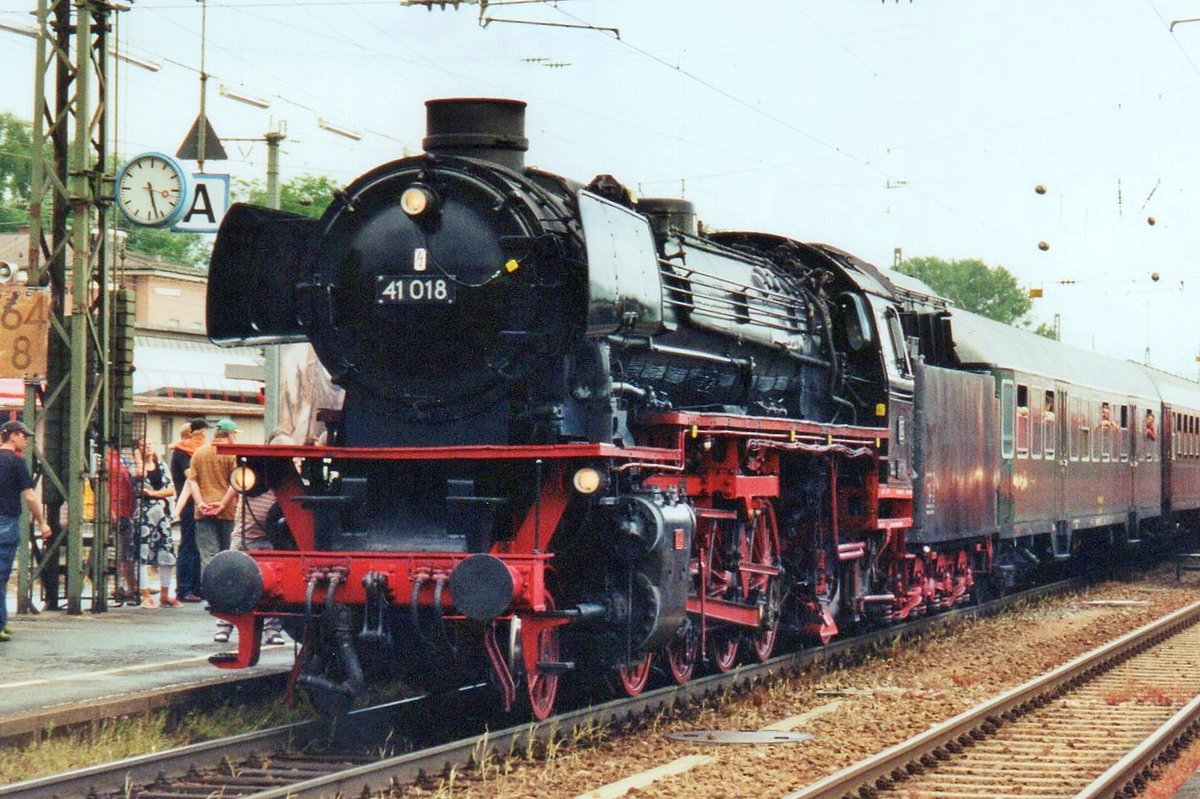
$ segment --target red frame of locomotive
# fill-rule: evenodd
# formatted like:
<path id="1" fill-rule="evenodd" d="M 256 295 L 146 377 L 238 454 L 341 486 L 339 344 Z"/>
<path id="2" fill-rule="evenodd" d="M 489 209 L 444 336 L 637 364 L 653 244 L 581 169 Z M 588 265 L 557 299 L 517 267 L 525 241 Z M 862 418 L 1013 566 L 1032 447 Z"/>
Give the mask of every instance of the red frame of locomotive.
<path id="1" fill-rule="evenodd" d="M 618 447 L 610 444 L 576 443 L 558 445 L 374 448 L 302 446 L 220 445 L 220 453 L 237 455 L 240 462 L 263 459 L 388 460 L 543 460 L 546 469 L 540 499 L 527 513 L 513 539 L 494 543 L 489 553 L 500 559 L 513 577 L 514 597 L 510 614 L 521 617 L 522 654 L 526 675 L 537 675 L 540 657 L 548 655 L 542 634 L 573 619 L 556 613 L 544 579 L 555 554 L 545 551 L 571 498 L 570 477 L 579 466 L 605 461 L 618 471 L 637 468 L 647 474 L 644 485 L 677 490 L 690 500 L 698 516 L 690 566 L 701 588 L 705 586 L 705 527 L 734 516 L 730 503 L 753 519 L 780 496 L 781 453 L 791 449 L 830 462 L 832 535 L 840 562 L 865 558 L 865 533 L 881 534 L 893 557 L 907 558 L 905 534 L 911 526 L 911 487 L 879 483 L 879 463 L 887 457 L 887 428 L 818 424 L 794 420 L 714 414 L 673 412 L 650 417 L 640 437 L 659 446 Z M 386 576 L 388 591 L 400 605 L 416 595 L 419 606 L 429 607 L 439 600 L 447 621 L 459 619 L 446 584 L 453 569 L 473 553 L 459 552 L 314 552 L 314 513 L 296 500 L 304 491 L 298 478 L 274 489 L 299 550 L 251 552 L 263 576 L 263 598 L 267 603 L 319 605 L 328 601 L 331 587 L 339 602 L 364 605 L 368 597 L 363 581 L 369 572 Z M 711 622 L 725 622 L 747 630 L 761 627 L 761 608 L 716 599 L 697 589 L 688 600 L 688 612 L 699 621 L 701 648 Z M 243 614 L 215 614 L 238 627 L 238 651 L 214 656 L 211 661 L 222 668 L 244 668 L 258 663 L 263 617 L 281 614 L 262 609 Z M 837 491 L 838 460 L 844 458 L 870 458 L 865 488 L 865 514 L 850 518 Z M 688 470 L 688 452 L 718 438 L 727 438 L 726 461 L 705 460 L 701 469 Z M 509 706 L 515 694 L 514 680 L 492 634 L 485 643 Z M 888 597 L 894 607 L 888 612 L 903 618 L 929 590 L 917 580 L 904 595 Z M 739 579 L 769 579 L 780 572 L 777 566 L 763 563 L 743 566 Z M 829 614 L 811 630 L 824 641 L 837 633 Z M 769 520 L 775 558 L 781 550 L 774 517 Z M 754 473 L 745 473 L 742 455 L 754 452 Z M 715 499 L 724 501 L 724 510 L 714 507 Z"/>

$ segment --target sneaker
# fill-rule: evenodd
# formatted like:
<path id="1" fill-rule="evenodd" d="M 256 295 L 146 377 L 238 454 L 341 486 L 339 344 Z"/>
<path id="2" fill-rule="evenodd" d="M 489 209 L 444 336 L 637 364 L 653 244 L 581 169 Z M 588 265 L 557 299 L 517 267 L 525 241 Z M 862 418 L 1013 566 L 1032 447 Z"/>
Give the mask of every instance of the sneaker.
<path id="1" fill-rule="evenodd" d="M 231 636 L 232 628 L 228 627 L 219 627 L 213 637 L 213 642 L 225 643 L 229 641 Z"/>
<path id="2" fill-rule="evenodd" d="M 140 602 L 140 607 L 148 609 L 158 608 L 158 604 L 153 597 L 149 595 Z"/>
<path id="3" fill-rule="evenodd" d="M 282 645 L 286 643 L 286 641 L 281 630 L 270 630 L 265 632 L 264 643 L 268 645 Z"/>
<path id="4" fill-rule="evenodd" d="M 11 632 L 6 628 L 0 628 L 0 642 L 6 642 L 11 640 Z"/>
<path id="5" fill-rule="evenodd" d="M 181 598 L 183 602 L 192 603 L 197 603 L 202 601 L 201 597 L 197 595 L 188 593 Z"/>

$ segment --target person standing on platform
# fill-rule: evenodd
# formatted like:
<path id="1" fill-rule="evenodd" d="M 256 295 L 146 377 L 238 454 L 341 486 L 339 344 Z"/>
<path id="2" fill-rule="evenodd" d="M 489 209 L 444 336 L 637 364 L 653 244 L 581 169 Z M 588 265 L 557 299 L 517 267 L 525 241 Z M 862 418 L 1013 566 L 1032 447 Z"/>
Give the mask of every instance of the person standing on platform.
<path id="1" fill-rule="evenodd" d="M 114 599 L 117 604 L 140 605 L 145 599 L 139 594 L 138 579 L 138 545 L 135 518 L 137 511 L 137 490 L 128 460 L 115 447 L 108 450 L 107 459 L 107 484 L 109 499 L 109 517 L 116 544 L 116 578 L 114 590 Z"/>
<path id="2" fill-rule="evenodd" d="M 217 454 L 216 447 L 221 444 L 232 444 L 238 431 L 236 424 L 231 418 L 223 418 L 217 422 L 213 441 L 198 448 L 193 455 L 187 474 L 190 496 L 196 504 L 196 540 L 201 562 L 201 574 L 217 553 L 230 548 L 236 510 L 236 492 L 231 483 L 231 476 L 236 467 L 236 456 Z M 213 640 L 220 642 L 228 641 L 232 631 L 232 624 L 218 620 L 218 629 Z"/>
<path id="3" fill-rule="evenodd" d="M 253 496 L 239 496 L 233 536 L 233 545 L 236 549 L 249 552 L 276 549 L 275 545 L 271 539 L 268 529 L 272 524 L 279 524 L 281 519 L 274 490 L 269 489 Z M 286 643 L 279 617 L 268 616 L 265 620 L 263 630 L 263 644 L 278 645 Z M 267 445 L 288 445 L 293 443 L 285 429 L 276 429 L 267 438 Z"/>
<path id="4" fill-rule="evenodd" d="M 177 508 L 175 514 L 180 523 L 180 539 L 177 568 L 177 597 L 185 602 L 201 602 L 200 555 L 196 543 L 195 506 L 184 495 L 186 484 L 186 472 L 196 449 L 205 443 L 206 431 L 209 426 L 204 418 L 195 418 L 180 430 L 179 440 L 172 445 L 169 463 L 171 479 L 176 491 Z"/>
<path id="5" fill-rule="evenodd" d="M 147 446 L 143 438 L 135 442 L 135 453 L 141 453 L 135 460 L 140 488 L 137 521 L 140 547 L 139 552 L 142 607 L 147 608 L 180 606 L 180 599 L 170 596 L 170 586 L 177 562 L 177 557 L 171 534 L 168 498 L 174 496 L 170 477 L 154 449 Z M 149 566 L 157 568 L 159 580 L 159 597 L 156 601 L 150 588 Z"/>
<path id="6" fill-rule="evenodd" d="M 25 425 L 18 421 L 13 420 L 0 425 L 0 587 L 7 586 L 20 538 L 20 503 L 24 501 L 42 537 L 49 537 L 51 530 L 40 503 L 33 490 L 34 482 L 22 455 L 33 434 Z M 11 640 L 11 634 L 7 627 L 7 600 L 5 596 L 0 602 L 0 643 Z"/>

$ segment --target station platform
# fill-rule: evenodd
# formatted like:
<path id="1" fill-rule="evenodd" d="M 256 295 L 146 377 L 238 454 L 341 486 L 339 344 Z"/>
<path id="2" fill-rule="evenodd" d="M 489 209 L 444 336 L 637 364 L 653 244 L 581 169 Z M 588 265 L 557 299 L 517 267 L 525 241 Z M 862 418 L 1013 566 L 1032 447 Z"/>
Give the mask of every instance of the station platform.
<path id="1" fill-rule="evenodd" d="M 181 689 L 229 686 L 248 677 L 277 677 L 281 683 L 294 661 L 294 648 L 289 638 L 286 645 L 264 646 L 259 665 L 251 669 L 221 670 L 207 662 L 210 655 L 236 649 L 236 634 L 228 644 L 212 641 L 217 622 L 205 611 L 206 603 L 187 603 L 175 608 L 112 607 L 101 614 L 86 610 L 78 616 L 55 610 L 20 616 L 12 612 L 15 602 L 9 597 L 11 641 L 0 643 L 0 739 L 45 729 L 48 719 L 73 723 L 142 712 L 170 704 Z"/>

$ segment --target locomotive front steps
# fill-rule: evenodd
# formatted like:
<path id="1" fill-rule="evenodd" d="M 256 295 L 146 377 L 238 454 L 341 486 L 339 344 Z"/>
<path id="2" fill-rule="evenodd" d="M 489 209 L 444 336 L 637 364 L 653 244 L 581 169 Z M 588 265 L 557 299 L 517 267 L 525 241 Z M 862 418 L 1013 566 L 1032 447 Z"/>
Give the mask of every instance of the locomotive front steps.
<path id="1" fill-rule="evenodd" d="M 1189 571 L 1200 571 L 1200 552 L 1195 553 L 1180 553 L 1175 555 L 1176 575 L 1177 582 L 1181 579 L 1182 572 Z"/>

